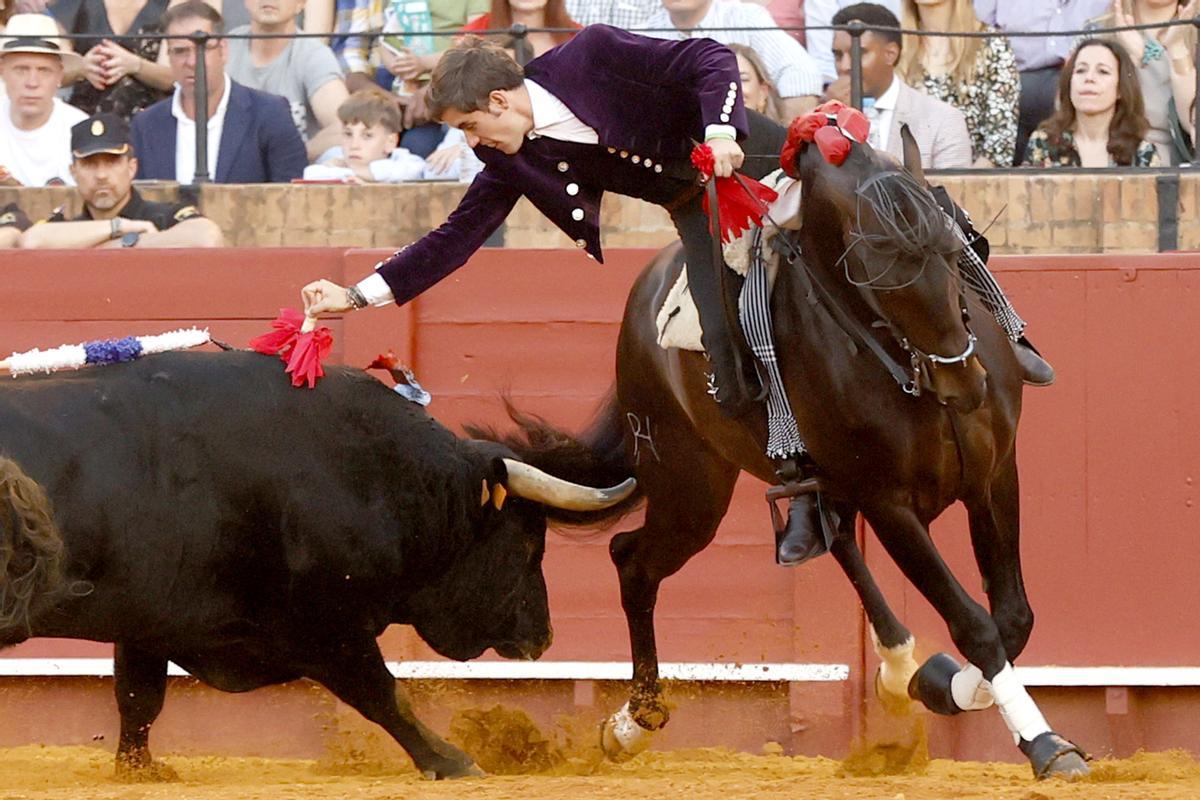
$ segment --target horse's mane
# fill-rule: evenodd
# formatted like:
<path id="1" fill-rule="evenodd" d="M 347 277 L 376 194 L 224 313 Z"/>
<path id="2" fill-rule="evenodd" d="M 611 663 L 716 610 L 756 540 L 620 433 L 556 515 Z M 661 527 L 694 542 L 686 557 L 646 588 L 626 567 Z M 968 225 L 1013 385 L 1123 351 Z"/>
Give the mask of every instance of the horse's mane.
<path id="1" fill-rule="evenodd" d="M 933 254 L 949 254 L 960 248 L 962 244 L 953 234 L 949 221 L 928 190 L 906 171 L 884 170 L 868 176 L 856 189 L 856 220 L 852 229 L 850 246 L 863 245 L 874 253 L 890 260 L 900 258 L 922 263 Z M 870 224 L 863 216 L 868 209 L 876 224 Z"/>

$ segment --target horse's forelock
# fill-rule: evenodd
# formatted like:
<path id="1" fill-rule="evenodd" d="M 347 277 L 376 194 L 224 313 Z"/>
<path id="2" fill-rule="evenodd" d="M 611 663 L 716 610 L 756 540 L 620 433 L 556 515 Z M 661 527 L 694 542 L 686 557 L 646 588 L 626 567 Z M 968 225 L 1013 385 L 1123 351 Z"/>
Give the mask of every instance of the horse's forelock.
<path id="1" fill-rule="evenodd" d="M 904 170 L 885 168 L 871 174 L 857 186 L 856 218 L 852 227 L 857 237 L 875 251 L 914 258 L 927 257 L 935 253 L 948 254 L 958 249 L 961 245 L 950 229 L 947 218 L 928 190 Z"/>

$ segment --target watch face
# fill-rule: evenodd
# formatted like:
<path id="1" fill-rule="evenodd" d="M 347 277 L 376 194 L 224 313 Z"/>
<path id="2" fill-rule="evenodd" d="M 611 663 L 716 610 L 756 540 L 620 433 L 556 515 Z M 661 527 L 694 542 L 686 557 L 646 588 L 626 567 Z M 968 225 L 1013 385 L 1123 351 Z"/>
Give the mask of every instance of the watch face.
<path id="1" fill-rule="evenodd" d="M 121 243 L 122 247 L 132 247 L 136 245 L 139 239 L 140 235 L 138 232 L 130 232 L 123 235 L 121 239 Z"/>

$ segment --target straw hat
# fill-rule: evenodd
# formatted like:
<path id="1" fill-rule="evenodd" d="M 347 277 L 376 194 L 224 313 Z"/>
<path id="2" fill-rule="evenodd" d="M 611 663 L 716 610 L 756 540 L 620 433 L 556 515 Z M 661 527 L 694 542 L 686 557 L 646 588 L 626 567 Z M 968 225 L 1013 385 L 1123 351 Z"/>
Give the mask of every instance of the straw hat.
<path id="1" fill-rule="evenodd" d="M 13 14 L 4 30 L 4 38 L 0 40 L 0 56 L 18 53 L 38 53 L 59 56 L 68 72 L 82 67 L 83 61 L 79 55 L 67 49 L 67 41 L 60 38 L 58 26 L 54 19 L 46 14 Z"/>

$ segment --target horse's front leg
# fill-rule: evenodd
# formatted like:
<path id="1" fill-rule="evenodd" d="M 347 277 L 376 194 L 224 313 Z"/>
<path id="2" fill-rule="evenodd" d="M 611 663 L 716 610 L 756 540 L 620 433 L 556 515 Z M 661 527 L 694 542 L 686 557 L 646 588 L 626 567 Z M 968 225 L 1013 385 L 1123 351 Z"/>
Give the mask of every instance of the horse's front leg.
<path id="1" fill-rule="evenodd" d="M 881 662 L 875 678 L 876 694 L 888 712 L 901 713 L 907 709 L 911 701 L 907 691 L 910 680 L 919 667 L 913 656 L 915 641 L 910 631 L 893 613 L 868 568 L 856 538 L 857 509 L 848 506 L 838 509 L 840 521 L 838 530 L 831 547 L 832 554 L 855 589 L 870 623 L 874 649 Z"/>
<path id="2" fill-rule="evenodd" d="M 864 511 L 885 548 L 913 585 L 921 592 L 947 623 L 952 638 L 959 650 L 980 672 L 1006 724 L 1023 753 L 1029 758 L 1035 774 L 1039 778 L 1055 775 L 1072 778 L 1088 773 L 1082 751 L 1052 731 L 1038 707 L 1013 670 L 998 627 L 988 612 L 972 599 L 953 575 L 934 547 L 926 528 L 910 508 L 894 505 L 879 505 Z M 944 686 L 940 679 L 950 670 L 936 655 L 919 670 L 910 686 L 910 693 L 935 711 L 948 712 L 941 705 L 944 696 L 930 692 L 931 685 L 939 690 Z M 952 691 L 949 699 L 961 710 L 960 697 Z"/>
<path id="3" fill-rule="evenodd" d="M 658 659 L 654 629 L 654 612 L 659 585 L 711 542 L 731 499 L 738 469 L 717 457 L 693 453 L 687 460 L 686 473 L 680 463 L 669 469 L 661 464 L 639 472 L 639 479 L 646 488 L 648 500 L 644 527 L 615 536 L 610 545 L 610 553 L 619 575 L 622 604 L 629 627 L 633 665 L 633 685 L 629 701 L 603 724 L 601 735 L 603 749 L 611 759 L 638 753 L 649 745 L 650 734 L 664 726 L 670 717 L 659 684 Z M 680 479 L 691 484 L 691 491 L 679 483 Z"/>

